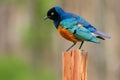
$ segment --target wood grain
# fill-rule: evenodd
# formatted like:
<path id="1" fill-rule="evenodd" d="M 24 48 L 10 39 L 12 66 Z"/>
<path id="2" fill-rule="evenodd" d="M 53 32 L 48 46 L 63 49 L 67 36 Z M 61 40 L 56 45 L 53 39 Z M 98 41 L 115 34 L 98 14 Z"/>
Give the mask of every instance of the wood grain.
<path id="1" fill-rule="evenodd" d="M 62 58 L 63 62 L 62 60 L 63 64 L 62 62 L 63 66 L 62 68 L 63 70 L 63 75 L 62 73 L 63 79 L 64 80 L 87 80 L 87 52 L 82 51 L 78 50 L 71 50 L 73 51 L 64 52 Z"/>

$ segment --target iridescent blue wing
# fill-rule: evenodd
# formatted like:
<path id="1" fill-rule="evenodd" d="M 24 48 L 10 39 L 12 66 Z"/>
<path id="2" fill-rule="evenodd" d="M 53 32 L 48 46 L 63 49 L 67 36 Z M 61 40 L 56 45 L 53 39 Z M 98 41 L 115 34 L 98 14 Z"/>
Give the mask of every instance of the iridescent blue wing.
<path id="1" fill-rule="evenodd" d="M 99 31 L 89 23 L 87 21 L 81 17 L 71 13 L 67 12 L 67 17 L 65 18 L 75 18 L 77 22 L 77 23 L 82 24 L 84 28 L 85 28 L 91 32 L 104 38 L 110 38 L 110 36 Z"/>
<path id="2" fill-rule="evenodd" d="M 91 32 L 95 34 L 104 38 L 110 38 L 110 36 L 99 31 L 94 27 L 82 18 L 80 17 L 78 20 L 78 22 L 83 24 L 83 28 L 84 27 L 90 31 Z"/>
<path id="3" fill-rule="evenodd" d="M 82 24 L 81 24 L 74 18 L 68 18 L 70 19 L 65 19 L 60 22 L 60 24 L 63 28 L 67 29 L 70 33 L 74 34 L 75 38 L 79 40 L 84 40 L 93 42 L 98 43 L 99 43 L 99 41 L 94 35 L 93 36 L 89 30 L 82 26 Z"/>

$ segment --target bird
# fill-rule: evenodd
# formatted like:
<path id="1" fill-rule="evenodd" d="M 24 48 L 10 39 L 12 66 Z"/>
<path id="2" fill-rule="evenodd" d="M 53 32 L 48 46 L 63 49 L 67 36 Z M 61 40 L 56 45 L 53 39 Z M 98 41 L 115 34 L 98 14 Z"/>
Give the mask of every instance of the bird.
<path id="1" fill-rule="evenodd" d="M 79 47 L 80 50 L 83 44 L 85 40 L 86 41 L 87 41 L 95 43 L 100 43 L 100 39 L 103 40 L 105 40 L 107 37 L 109 40 L 110 36 L 106 34 L 105 34 L 102 32 L 96 29 L 96 28 L 83 18 L 82 17 L 70 12 L 64 10 L 60 7 L 59 6 L 55 6 L 51 8 L 47 11 L 47 15 L 44 18 L 45 20 L 48 19 L 52 20 L 54 24 L 54 25 L 62 37 L 74 43 L 65 51 L 69 51 L 72 47 L 76 45 L 77 42 L 81 42 L 80 46 Z"/>

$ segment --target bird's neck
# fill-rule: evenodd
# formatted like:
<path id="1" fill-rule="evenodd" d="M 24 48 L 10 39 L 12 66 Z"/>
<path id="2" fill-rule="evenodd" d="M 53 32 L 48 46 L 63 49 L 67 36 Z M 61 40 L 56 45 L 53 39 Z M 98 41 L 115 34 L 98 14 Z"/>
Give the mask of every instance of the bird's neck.
<path id="1" fill-rule="evenodd" d="M 59 17 L 56 18 L 56 20 L 54 20 L 54 24 L 57 29 L 60 23 L 60 21 L 61 21 L 67 17 L 65 16 L 66 14 L 67 13 L 63 12 L 60 14 L 59 12 Z"/>
<path id="2" fill-rule="evenodd" d="M 58 29 L 58 28 L 60 21 L 61 20 L 54 20 L 54 24 L 57 29 Z"/>

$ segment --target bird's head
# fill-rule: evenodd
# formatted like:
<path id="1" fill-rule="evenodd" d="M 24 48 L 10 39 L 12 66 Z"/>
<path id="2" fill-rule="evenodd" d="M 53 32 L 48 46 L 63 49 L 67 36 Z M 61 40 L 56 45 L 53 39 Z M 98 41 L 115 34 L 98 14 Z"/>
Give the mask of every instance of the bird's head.
<path id="1" fill-rule="evenodd" d="M 65 11 L 61 8 L 57 6 L 55 7 L 54 7 L 48 10 L 47 15 L 46 17 L 45 15 L 45 19 L 49 19 L 48 18 L 52 20 L 59 20 L 61 16 L 61 14 L 65 13 L 63 12 Z"/>

